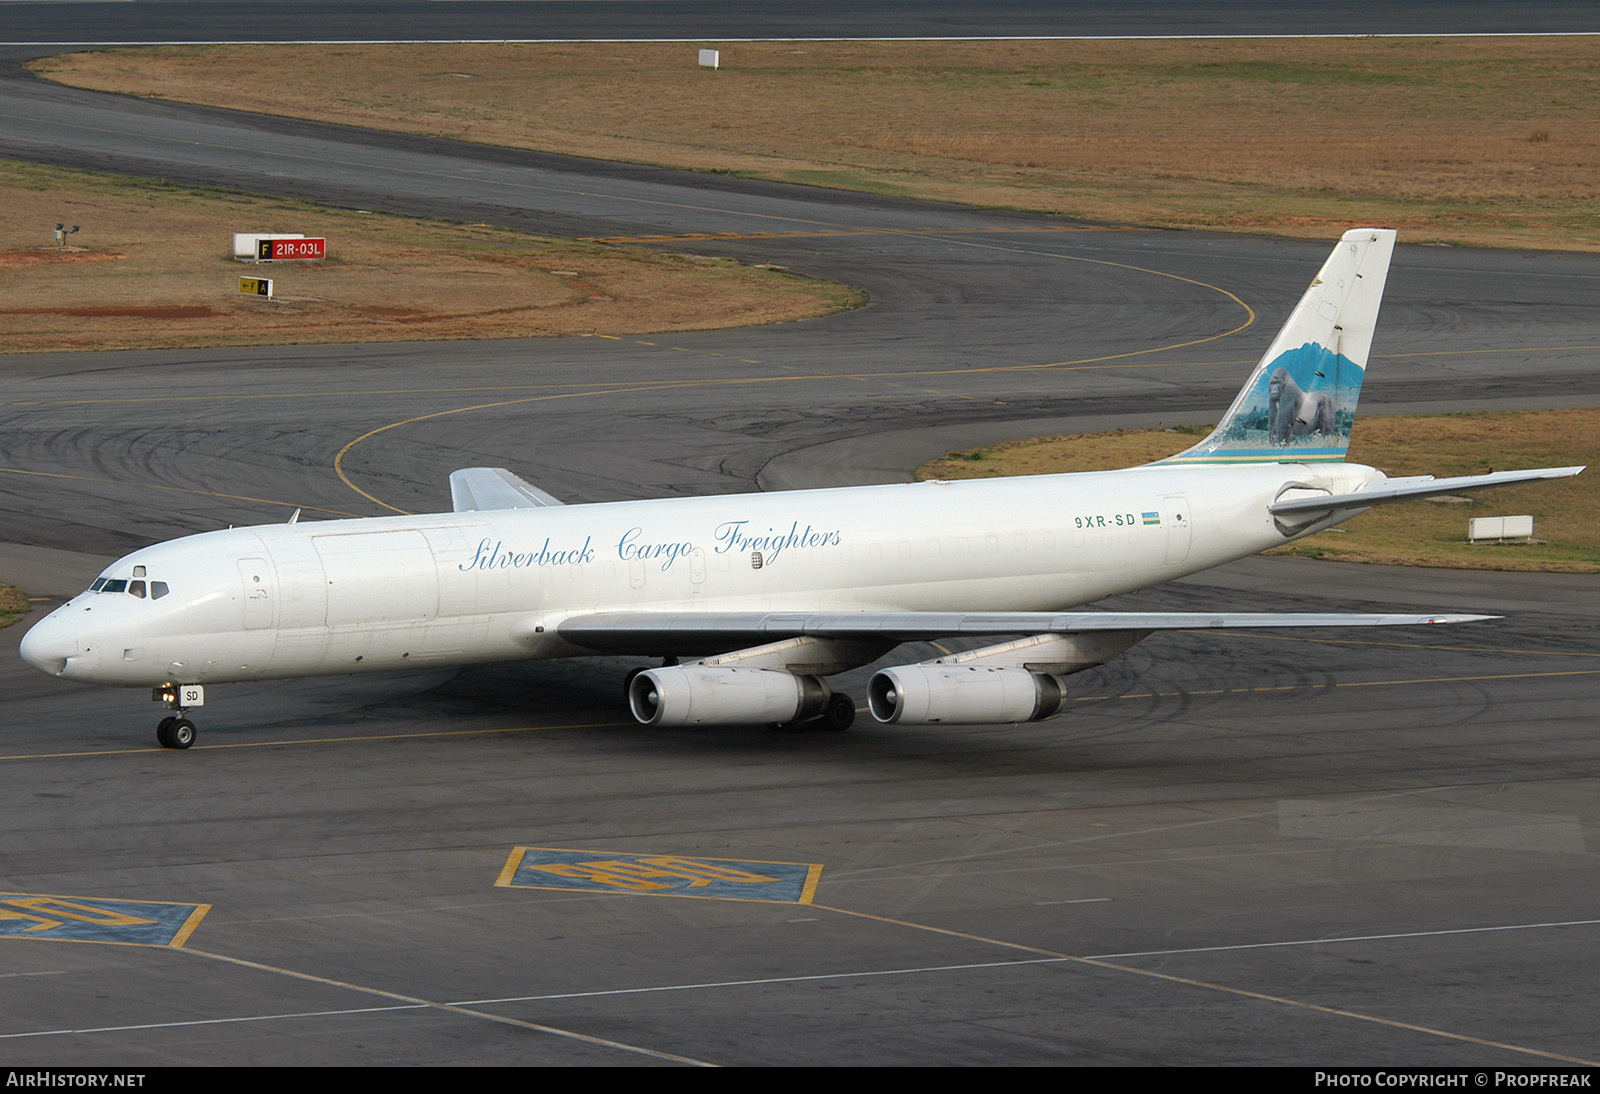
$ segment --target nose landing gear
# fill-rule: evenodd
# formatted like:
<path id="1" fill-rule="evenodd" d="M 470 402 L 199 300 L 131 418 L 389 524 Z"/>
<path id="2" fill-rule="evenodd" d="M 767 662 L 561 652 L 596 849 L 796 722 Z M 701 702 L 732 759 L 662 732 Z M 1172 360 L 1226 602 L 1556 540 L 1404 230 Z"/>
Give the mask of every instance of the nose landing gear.
<path id="1" fill-rule="evenodd" d="M 157 740 L 164 748 L 186 749 L 194 743 L 197 733 L 194 723 L 187 718 L 170 716 L 161 720 L 157 728 Z"/>
<path id="2" fill-rule="evenodd" d="M 193 745 L 197 736 L 196 725 L 187 717 L 190 707 L 204 706 L 204 691 L 201 685 L 165 685 L 153 689 L 152 696 L 153 701 L 165 703 L 175 714 L 162 719 L 158 725 L 156 735 L 158 742 L 163 748 L 186 749 Z"/>

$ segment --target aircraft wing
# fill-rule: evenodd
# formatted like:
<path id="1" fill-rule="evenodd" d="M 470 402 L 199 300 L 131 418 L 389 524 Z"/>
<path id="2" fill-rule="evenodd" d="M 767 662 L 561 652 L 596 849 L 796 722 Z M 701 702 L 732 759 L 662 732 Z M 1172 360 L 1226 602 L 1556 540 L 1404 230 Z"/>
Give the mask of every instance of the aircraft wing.
<path id="1" fill-rule="evenodd" d="M 1494 616 L 1458 614 L 1264 613 L 989 612 L 981 613 L 945 612 L 766 613 L 750 612 L 614 612 L 571 616 L 555 628 L 561 639 L 601 652 L 657 654 L 666 651 L 724 650 L 800 637 L 907 642 L 971 636 L 1182 630 L 1380 626 L 1448 624 L 1499 618 Z"/>
<path id="2" fill-rule="evenodd" d="M 1481 475 L 1440 478 L 1422 476 L 1388 479 L 1376 488 L 1342 495 L 1297 498 L 1276 503 L 1268 508 L 1273 515 L 1317 513 L 1351 509 L 1363 509 L 1378 504 L 1415 499 L 1518 483 L 1574 476 L 1584 470 L 1583 466 L 1497 472 Z"/>
<path id="3" fill-rule="evenodd" d="M 474 467 L 457 470 L 450 475 L 453 512 L 538 508 L 563 505 L 561 501 L 503 468 Z"/>

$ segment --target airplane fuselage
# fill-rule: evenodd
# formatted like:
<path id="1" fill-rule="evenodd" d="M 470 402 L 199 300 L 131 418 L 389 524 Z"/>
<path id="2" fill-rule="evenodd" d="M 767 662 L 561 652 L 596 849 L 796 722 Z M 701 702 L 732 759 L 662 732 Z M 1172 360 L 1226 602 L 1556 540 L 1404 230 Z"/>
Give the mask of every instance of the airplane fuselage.
<path id="1" fill-rule="evenodd" d="M 1251 464 L 1238 466 L 1150 467 L 1109 472 L 643 501 L 271 525 L 199 534 L 134 552 L 104 572 L 115 592 L 85 592 L 57 610 L 28 637 L 35 653 L 60 677 L 127 686 L 225 682 L 590 654 L 556 635 L 556 625 L 573 614 L 616 611 L 950 611 L 981 603 L 989 610 L 1052 611 L 1131 591 L 1253 554 L 1355 514 L 1290 529 L 1275 521 L 1266 508 L 1289 488 L 1345 494 L 1384 477 L 1359 464 Z"/>

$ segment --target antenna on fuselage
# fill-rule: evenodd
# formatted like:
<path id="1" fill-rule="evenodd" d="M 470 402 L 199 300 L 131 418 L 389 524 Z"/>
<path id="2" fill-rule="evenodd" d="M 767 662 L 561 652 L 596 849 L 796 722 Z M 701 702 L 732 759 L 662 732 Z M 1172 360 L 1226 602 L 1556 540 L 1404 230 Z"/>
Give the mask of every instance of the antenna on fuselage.
<path id="1" fill-rule="evenodd" d="M 288 519 L 286 523 L 290 525 L 294 525 L 297 524 L 301 514 L 301 508 L 296 508 Z"/>

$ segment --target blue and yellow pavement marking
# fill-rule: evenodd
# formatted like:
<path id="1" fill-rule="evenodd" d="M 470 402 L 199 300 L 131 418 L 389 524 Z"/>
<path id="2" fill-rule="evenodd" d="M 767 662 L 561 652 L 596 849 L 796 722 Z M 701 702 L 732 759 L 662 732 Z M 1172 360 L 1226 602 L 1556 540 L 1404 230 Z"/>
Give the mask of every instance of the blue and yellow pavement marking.
<path id="1" fill-rule="evenodd" d="M 517 847 L 512 851 L 495 885 L 502 887 L 556 889 L 574 891 L 663 895 L 782 903 L 811 904 L 822 868 L 820 864 L 696 858 L 674 855 L 655 855 L 547 848 Z"/>
<path id="2" fill-rule="evenodd" d="M 92 942 L 181 948 L 212 906 L 204 904 L 175 903 L 20 893 L 0 893 L 0 937 L 42 940 Z"/>

